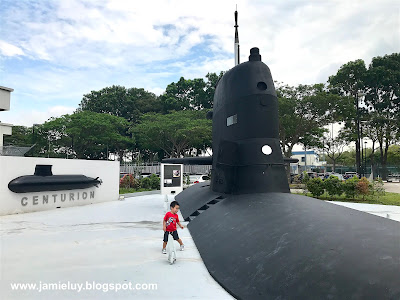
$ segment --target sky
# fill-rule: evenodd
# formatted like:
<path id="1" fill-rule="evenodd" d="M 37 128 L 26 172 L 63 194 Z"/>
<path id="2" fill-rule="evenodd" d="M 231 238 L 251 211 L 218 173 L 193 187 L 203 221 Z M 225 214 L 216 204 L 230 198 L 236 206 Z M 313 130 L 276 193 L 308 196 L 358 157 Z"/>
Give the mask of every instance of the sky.
<path id="1" fill-rule="evenodd" d="M 207 73 L 225 71 L 234 66 L 234 13 L 237 4 L 239 17 L 240 62 L 247 61 L 250 48 L 258 47 L 263 60 L 270 68 L 274 80 L 290 85 L 324 83 L 345 63 L 362 58 L 368 66 L 372 58 L 400 51 L 400 1 L 357 1 L 296 1 L 228 0 L 212 1 L 166 0 L 162 1 L 94 0 L 0 0 L 0 85 L 15 89 L 11 94 L 11 111 L 0 113 L 0 121 L 17 125 L 31 126 L 36 123 L 41 124 L 50 118 L 70 113 L 77 109 L 83 95 L 113 85 L 142 88 L 160 95 L 169 84 L 178 81 L 182 75 L 185 79 L 204 78 Z"/>

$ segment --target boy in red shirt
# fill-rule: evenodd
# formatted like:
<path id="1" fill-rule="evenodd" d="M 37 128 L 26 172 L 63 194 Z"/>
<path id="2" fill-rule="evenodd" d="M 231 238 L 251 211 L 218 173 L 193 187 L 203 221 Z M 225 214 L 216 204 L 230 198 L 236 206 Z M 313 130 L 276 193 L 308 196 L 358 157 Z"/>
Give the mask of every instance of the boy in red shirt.
<path id="1" fill-rule="evenodd" d="M 166 248 L 167 243 L 169 234 L 171 234 L 175 241 L 176 239 L 180 245 L 180 250 L 182 251 L 184 250 L 184 246 L 181 240 L 178 235 L 176 227 L 176 223 L 177 224 L 183 229 L 185 227 L 180 224 L 179 219 L 177 213 L 179 210 L 179 203 L 176 201 L 172 201 L 170 205 L 170 207 L 171 211 L 166 213 L 166 214 L 163 220 L 163 227 L 164 233 L 163 246 L 162 253 L 165 254 L 167 253 Z"/>

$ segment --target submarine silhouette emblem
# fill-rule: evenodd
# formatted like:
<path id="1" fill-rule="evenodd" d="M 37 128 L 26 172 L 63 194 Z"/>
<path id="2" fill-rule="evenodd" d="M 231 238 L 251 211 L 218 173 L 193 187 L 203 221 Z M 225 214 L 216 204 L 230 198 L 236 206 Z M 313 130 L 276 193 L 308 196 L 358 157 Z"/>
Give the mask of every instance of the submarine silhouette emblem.
<path id="1" fill-rule="evenodd" d="M 16 178 L 9 182 L 8 187 L 12 192 L 19 193 L 37 192 L 46 191 L 72 190 L 89 188 L 94 186 L 97 187 L 103 182 L 98 178 L 93 178 L 82 175 L 52 175 L 52 165 L 36 165 L 34 175 L 21 176 Z"/>
<path id="2" fill-rule="evenodd" d="M 279 138 L 278 102 L 270 70 L 261 60 L 258 47 L 250 50 L 249 61 L 235 66 L 222 77 L 216 88 L 212 115 L 213 157 L 205 158 L 164 159 L 162 162 L 192 164 L 212 164 L 212 182 L 199 183 L 188 188 L 174 198 L 180 203 L 181 212 L 188 224 L 191 235 L 208 270 L 215 280 L 233 296 L 242 299 L 400 299 L 400 226 L 398 222 L 305 196 L 290 194 Z"/>

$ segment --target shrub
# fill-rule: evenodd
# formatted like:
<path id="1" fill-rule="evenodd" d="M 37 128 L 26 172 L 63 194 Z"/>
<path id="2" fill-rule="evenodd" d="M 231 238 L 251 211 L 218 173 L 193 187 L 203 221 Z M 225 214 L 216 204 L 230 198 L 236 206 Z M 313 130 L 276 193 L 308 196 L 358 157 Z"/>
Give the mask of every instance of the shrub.
<path id="1" fill-rule="evenodd" d="M 299 175 L 295 175 L 293 179 L 293 183 L 296 184 L 301 184 L 302 183 L 301 180 L 301 176 Z"/>
<path id="2" fill-rule="evenodd" d="M 335 195 L 336 195 L 340 196 L 343 192 L 343 183 L 337 178 L 339 177 L 333 176 L 331 175 L 329 178 L 325 179 L 324 184 L 324 186 L 329 195 L 332 197 Z"/>
<path id="3" fill-rule="evenodd" d="M 140 181 L 141 183 L 141 187 L 145 189 L 151 189 L 151 179 L 148 177 L 144 177 L 146 178 L 142 178 Z"/>
<path id="4" fill-rule="evenodd" d="M 383 182 L 381 178 L 377 178 L 379 179 L 374 180 L 372 184 L 371 191 L 372 189 L 372 194 L 374 195 L 378 198 L 385 195 L 385 191 Z"/>
<path id="5" fill-rule="evenodd" d="M 367 178 L 366 177 L 362 177 L 361 180 L 358 181 L 356 185 L 356 189 L 358 193 L 362 195 L 363 199 L 364 200 L 365 200 L 365 196 L 369 194 L 370 186 L 370 184 Z"/>
<path id="6" fill-rule="evenodd" d="M 344 192 L 345 192 L 347 197 L 350 197 L 354 199 L 358 191 L 357 188 L 356 188 L 359 181 L 359 177 L 355 176 L 351 178 L 346 180 L 344 184 Z"/>
<path id="7" fill-rule="evenodd" d="M 160 179 L 157 175 L 153 174 L 149 177 L 150 179 L 150 183 L 151 189 L 155 190 L 159 190 L 160 188 Z"/>
<path id="8" fill-rule="evenodd" d="M 307 183 L 310 179 L 310 178 L 307 172 L 305 171 L 303 171 L 302 176 L 302 182 L 303 184 L 307 184 Z"/>
<path id="9" fill-rule="evenodd" d="M 122 188 L 126 188 L 127 189 L 132 188 L 136 189 L 136 190 L 140 188 L 140 181 L 132 176 L 133 175 L 128 175 L 127 177 L 126 175 L 120 184 L 121 189 Z"/>
<path id="10" fill-rule="evenodd" d="M 313 196 L 317 197 L 321 196 L 324 192 L 324 183 L 321 178 L 313 178 L 309 180 L 306 185 L 308 190 L 312 193 Z"/>
<path id="11" fill-rule="evenodd" d="M 129 188 L 130 186 L 130 176 L 128 175 L 129 176 L 125 176 L 120 182 L 120 188 Z"/>

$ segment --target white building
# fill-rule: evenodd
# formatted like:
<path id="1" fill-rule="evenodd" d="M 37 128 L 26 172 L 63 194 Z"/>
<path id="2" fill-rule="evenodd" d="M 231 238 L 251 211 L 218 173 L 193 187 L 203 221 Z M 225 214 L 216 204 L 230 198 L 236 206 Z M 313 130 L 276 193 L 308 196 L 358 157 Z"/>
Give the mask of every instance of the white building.
<path id="1" fill-rule="evenodd" d="M 305 151 L 293 151 L 292 154 L 291 158 L 298 159 L 298 163 L 294 163 L 290 164 L 291 169 L 291 173 L 295 174 L 299 174 L 305 171 L 309 172 L 314 170 L 317 169 L 326 169 L 326 161 L 321 160 L 321 158 L 319 154 L 314 150 L 309 150 Z"/>
<path id="2" fill-rule="evenodd" d="M 14 91 L 13 89 L 1 86 L 0 87 L 0 111 L 8 111 L 10 108 L 10 93 Z M 1 120 L 0 123 L 0 147 L 3 147 L 3 136 L 6 135 L 11 135 L 12 133 L 12 126 L 11 124 L 1 123 Z"/>

